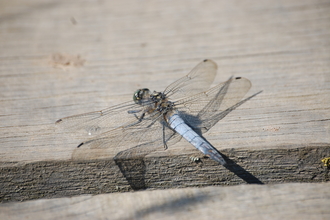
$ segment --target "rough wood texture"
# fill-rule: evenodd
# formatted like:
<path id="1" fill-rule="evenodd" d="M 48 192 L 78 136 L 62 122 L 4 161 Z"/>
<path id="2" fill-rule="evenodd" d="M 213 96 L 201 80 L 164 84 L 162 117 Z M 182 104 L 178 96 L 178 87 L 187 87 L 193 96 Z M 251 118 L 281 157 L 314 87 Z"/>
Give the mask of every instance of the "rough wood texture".
<path id="1" fill-rule="evenodd" d="M 321 159 L 330 155 L 329 121 L 330 117 L 330 37 L 329 0 L 293 0 L 284 2 L 255 0 L 238 2 L 214 1 L 87 1 L 77 3 L 68 1 L 2 1 L 0 9 L 0 104 L 0 163 L 0 175 L 1 201 L 12 201 L 66 196 L 84 193 L 98 193 L 150 188 L 164 188 L 249 183 L 308 182 L 329 181 L 328 170 L 321 164 Z M 189 156 L 202 156 L 184 140 L 166 151 L 159 151 L 149 155 L 143 160 L 122 161 L 116 164 L 112 159 L 95 161 L 70 161 L 71 154 L 80 141 L 74 134 L 57 132 L 53 123 L 58 119 L 70 115 L 92 111 L 130 100 L 134 91 L 140 87 L 160 90 L 189 71 L 204 58 L 210 58 L 218 63 L 219 69 L 216 82 L 224 81 L 232 75 L 246 77 L 254 84 L 249 95 L 261 90 L 263 92 L 230 114 L 204 136 L 225 155 L 230 164 L 227 169 L 209 160 L 196 164 L 190 161 Z"/>
<path id="2" fill-rule="evenodd" d="M 93 196 L 89 195 L 66 198 L 45 200 L 31 201 L 20 203 L 9 203 L 0 205 L 0 219 L 37 219 L 187 219 L 191 220 L 196 219 L 292 219 L 325 220 L 330 218 L 329 202 L 330 198 L 329 183 L 305 184 L 307 183 L 295 183 L 293 184 L 269 185 L 244 185 L 229 187 L 215 187 L 160 190 L 131 193 L 117 193 Z"/>

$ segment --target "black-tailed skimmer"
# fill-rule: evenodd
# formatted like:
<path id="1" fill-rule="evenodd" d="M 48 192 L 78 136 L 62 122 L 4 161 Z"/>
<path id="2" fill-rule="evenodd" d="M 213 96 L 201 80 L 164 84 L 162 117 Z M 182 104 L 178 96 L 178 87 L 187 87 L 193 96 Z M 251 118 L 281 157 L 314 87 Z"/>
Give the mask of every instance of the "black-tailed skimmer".
<path id="1" fill-rule="evenodd" d="M 79 144 L 71 157 L 80 159 L 103 158 L 115 155 L 119 157 L 129 158 L 142 157 L 153 151 L 161 147 L 165 148 L 178 142 L 182 137 L 207 156 L 223 165 L 227 163 L 218 151 L 207 141 L 201 135 L 206 132 L 230 112 L 259 93 L 257 93 L 243 100 L 242 99 L 251 87 L 251 83 L 248 79 L 241 77 L 231 77 L 225 82 L 219 84 L 211 88 L 210 87 L 216 75 L 217 67 L 216 63 L 211 60 L 205 60 L 200 63 L 187 75 L 170 84 L 163 92 L 152 92 L 146 88 L 137 90 L 133 96 L 133 100 L 99 111 L 66 117 L 58 120 L 56 124 L 63 128 L 76 132 L 77 131 L 82 131 L 91 137 Z"/>

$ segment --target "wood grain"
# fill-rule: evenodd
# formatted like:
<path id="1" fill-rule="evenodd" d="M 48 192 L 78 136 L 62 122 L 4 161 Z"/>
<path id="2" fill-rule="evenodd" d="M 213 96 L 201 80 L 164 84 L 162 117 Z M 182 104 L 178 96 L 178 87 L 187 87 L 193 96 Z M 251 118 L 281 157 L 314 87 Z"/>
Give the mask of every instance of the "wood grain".
<path id="1" fill-rule="evenodd" d="M 0 205 L 0 219 L 7 219 L 108 219 L 209 219 L 312 219 L 329 219 L 330 213 L 328 204 L 330 196 L 329 188 L 330 184 L 326 183 L 309 184 L 303 183 L 292 183 L 290 184 L 264 185 L 244 185 L 228 187 L 214 187 L 175 189 L 148 191 L 132 193 L 117 193 L 100 195 L 94 196 L 88 195 L 66 198 L 32 201 L 16 203 L 9 203 Z"/>
<path id="2" fill-rule="evenodd" d="M 329 0 L 293 0 L 282 2 L 266 2 L 255 0 L 240 2 L 216 1 L 110 1 L 86 1 L 79 3 L 68 1 L 21 1 L 0 2 L 0 118 L 0 174 L 1 201 L 11 201 L 68 196 L 84 193 L 98 193 L 150 188 L 163 188 L 251 183 L 308 182 L 329 181 L 328 170 L 321 164 L 321 159 L 330 155 L 330 136 L 329 132 L 330 108 L 330 35 Z M 130 100 L 135 89 L 144 88 L 160 91 L 173 81 L 186 74 L 199 62 L 206 58 L 214 59 L 220 68 L 215 83 L 227 80 L 232 75 L 246 77 L 253 83 L 249 96 L 263 89 L 263 92 L 234 111 L 212 128 L 204 137 L 224 155 L 231 165 L 228 169 L 206 159 L 195 149 L 183 140 L 166 151 L 158 151 L 149 155 L 144 160 L 115 162 L 111 159 L 94 161 L 70 161 L 71 154 L 81 141 L 75 133 L 59 132 L 54 125 L 56 120 L 66 116 L 98 110 Z M 203 162 L 196 164 L 190 161 L 189 156 L 201 157 Z"/>

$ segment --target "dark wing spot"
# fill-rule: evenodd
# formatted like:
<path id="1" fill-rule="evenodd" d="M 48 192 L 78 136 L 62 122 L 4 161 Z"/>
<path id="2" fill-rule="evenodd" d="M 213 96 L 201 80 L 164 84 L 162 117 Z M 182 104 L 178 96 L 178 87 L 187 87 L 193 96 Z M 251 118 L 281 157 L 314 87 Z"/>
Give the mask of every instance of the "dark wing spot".
<path id="1" fill-rule="evenodd" d="M 237 77 L 234 79 L 241 79 L 241 77 Z"/>
<path id="2" fill-rule="evenodd" d="M 57 124 L 61 122 L 63 120 L 61 119 L 58 120 L 54 123 Z"/>
<path id="3" fill-rule="evenodd" d="M 209 59 L 205 59 L 204 61 L 203 59 L 203 62 L 207 62 L 208 60 Z"/>

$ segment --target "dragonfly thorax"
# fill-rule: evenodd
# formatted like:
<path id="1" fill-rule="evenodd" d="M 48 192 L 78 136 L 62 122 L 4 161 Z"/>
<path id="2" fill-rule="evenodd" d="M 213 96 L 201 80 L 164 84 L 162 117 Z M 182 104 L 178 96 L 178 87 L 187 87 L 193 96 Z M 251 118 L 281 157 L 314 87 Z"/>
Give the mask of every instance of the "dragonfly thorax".
<path id="1" fill-rule="evenodd" d="M 154 102 L 160 102 L 166 99 L 166 95 L 160 92 L 158 92 L 154 91 L 150 96 L 151 100 Z"/>
<path id="2" fill-rule="evenodd" d="M 160 112 L 165 113 L 168 111 L 173 109 L 174 103 L 168 100 L 168 99 L 164 93 L 154 91 L 152 94 L 149 89 L 145 88 L 136 91 L 133 96 L 133 99 L 136 104 L 149 106 L 149 110 L 147 110 L 151 112 L 155 110 Z"/>
<path id="3" fill-rule="evenodd" d="M 150 96 L 151 101 L 154 103 L 154 108 L 158 111 L 164 114 L 169 111 L 173 109 L 174 105 L 174 103 L 168 100 L 168 99 L 164 93 L 160 92 L 158 92 L 154 91 Z"/>

